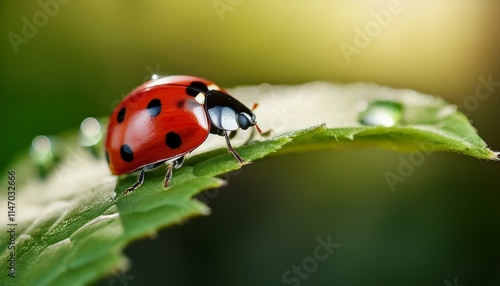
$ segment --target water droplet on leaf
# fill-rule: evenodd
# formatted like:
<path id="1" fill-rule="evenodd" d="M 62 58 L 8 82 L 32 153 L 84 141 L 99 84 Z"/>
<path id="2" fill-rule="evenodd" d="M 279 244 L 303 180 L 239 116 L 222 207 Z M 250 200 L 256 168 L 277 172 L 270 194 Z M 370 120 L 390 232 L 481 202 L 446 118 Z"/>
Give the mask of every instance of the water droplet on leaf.
<path id="1" fill-rule="evenodd" d="M 378 126 L 387 126 L 385 127 L 393 126 L 399 124 L 402 118 L 403 108 L 401 104 L 396 102 L 390 101 L 378 100 L 380 101 L 374 101 L 366 105 L 366 108 L 360 112 L 358 121 L 363 125 Z"/>
<path id="2" fill-rule="evenodd" d="M 89 149 L 95 157 L 99 157 L 102 138 L 103 138 L 103 133 L 102 128 L 100 123 L 96 118 L 89 117 L 82 121 L 80 128 L 79 144 L 85 148 Z"/>
<path id="3" fill-rule="evenodd" d="M 29 153 L 31 160 L 36 167 L 41 178 L 45 178 L 47 175 L 54 167 L 59 160 L 60 159 L 59 154 L 60 153 L 57 146 L 59 145 L 57 137 L 51 137 L 43 135 L 40 135 L 35 137 L 32 141 L 31 147 Z"/>

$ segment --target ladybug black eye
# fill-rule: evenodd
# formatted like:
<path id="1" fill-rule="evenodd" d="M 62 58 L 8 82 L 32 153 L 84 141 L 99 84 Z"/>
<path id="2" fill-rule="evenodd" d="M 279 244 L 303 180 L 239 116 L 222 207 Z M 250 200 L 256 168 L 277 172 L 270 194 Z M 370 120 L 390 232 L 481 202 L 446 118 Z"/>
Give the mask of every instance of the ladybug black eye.
<path id="1" fill-rule="evenodd" d="M 238 123 L 239 127 L 243 129 L 244 130 L 248 129 L 251 124 L 251 122 L 248 115 L 244 113 L 240 113 L 238 116 Z"/>

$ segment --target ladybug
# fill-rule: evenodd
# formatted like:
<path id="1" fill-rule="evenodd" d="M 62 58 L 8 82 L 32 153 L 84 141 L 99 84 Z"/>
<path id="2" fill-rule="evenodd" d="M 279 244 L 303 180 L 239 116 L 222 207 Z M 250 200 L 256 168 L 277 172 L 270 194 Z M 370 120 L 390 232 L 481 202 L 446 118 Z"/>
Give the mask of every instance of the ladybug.
<path id="1" fill-rule="evenodd" d="M 105 153 L 111 172 L 115 175 L 125 174 L 140 170 L 137 182 L 125 190 L 125 195 L 140 187 L 144 181 L 145 172 L 166 163 L 168 164 L 163 187 L 167 188 L 172 176 L 172 168 L 181 168 L 185 156 L 202 144 L 207 138 L 209 134 L 216 134 L 224 137 L 229 151 L 241 165 L 244 161 L 231 145 L 229 133 L 241 129 L 245 130 L 254 125 L 259 133 L 262 133 L 256 122 L 256 117 L 249 108 L 234 98 L 226 91 L 210 81 L 199 77 L 184 75 L 161 77 L 149 81 L 136 88 L 119 103 L 113 111 L 109 120 L 105 145 Z"/>

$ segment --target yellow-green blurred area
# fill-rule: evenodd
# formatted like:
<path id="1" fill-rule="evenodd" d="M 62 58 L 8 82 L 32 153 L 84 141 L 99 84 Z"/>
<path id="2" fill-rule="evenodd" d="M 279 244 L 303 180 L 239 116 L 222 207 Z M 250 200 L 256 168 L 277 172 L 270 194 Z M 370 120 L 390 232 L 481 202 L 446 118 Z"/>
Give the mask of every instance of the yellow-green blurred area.
<path id="1" fill-rule="evenodd" d="M 26 152 L 35 136 L 57 134 L 68 129 L 77 129 L 84 117 L 107 117 L 118 101 L 153 74 L 191 74 L 208 78 L 225 87 L 262 84 L 297 84 L 318 80 L 344 83 L 365 81 L 437 95 L 456 105 L 470 118 L 484 140 L 494 149 L 500 149 L 499 123 L 500 119 L 500 2 L 493 0 L 387 1 L 269 1 L 245 0 L 173 1 L 41 1 L 0 1 L 0 82 L 1 170 L 5 169 L 19 153 Z M 133 244 L 125 253 L 131 258 L 131 268 L 127 274 L 100 281 L 102 285 L 348 285 L 500 285 L 500 195 L 498 189 L 499 163 L 482 161 L 453 154 L 428 155 L 392 192 L 384 176 L 387 171 L 396 173 L 408 155 L 376 149 L 313 152 L 268 159 L 244 167 L 240 174 L 230 176 L 230 184 L 207 201 L 214 211 L 211 216 L 192 220 L 182 226 L 160 232 L 158 237 Z M 322 262 L 314 258 L 319 238 L 328 238 L 341 245 Z M 483 87 L 480 78 L 492 80 L 492 84 Z M 302 275 L 296 273 L 293 264 L 301 268 Z"/>

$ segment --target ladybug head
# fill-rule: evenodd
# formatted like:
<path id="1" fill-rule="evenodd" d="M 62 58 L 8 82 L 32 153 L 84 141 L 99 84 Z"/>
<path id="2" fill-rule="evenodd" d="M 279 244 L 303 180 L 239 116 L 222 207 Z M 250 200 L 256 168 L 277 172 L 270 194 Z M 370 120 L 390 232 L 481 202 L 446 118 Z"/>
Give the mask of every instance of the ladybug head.
<path id="1" fill-rule="evenodd" d="M 259 133 L 260 135 L 262 132 L 258 125 L 257 126 L 256 117 L 253 113 L 240 112 L 238 115 L 238 124 L 241 129 L 245 130 L 249 128 L 250 126 L 254 126 Z M 252 112 L 257 106 L 257 104 L 254 104 L 254 108 L 252 108 Z"/>
<path id="2" fill-rule="evenodd" d="M 211 90 L 206 94 L 205 107 L 213 127 L 216 129 L 217 133 L 221 133 L 218 131 L 234 131 L 240 128 L 245 130 L 254 125 L 260 134 L 260 129 L 256 124 L 256 117 L 250 109 L 230 95 L 220 91 L 215 90 Z"/>
<path id="3" fill-rule="evenodd" d="M 256 119 L 254 114 L 251 114 L 251 115 L 245 112 L 240 112 L 237 117 L 237 122 L 239 127 L 244 130 L 248 129 L 251 126 L 253 126 L 257 123 L 255 121 Z"/>

